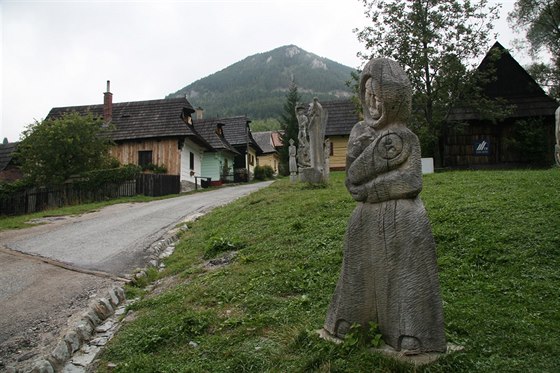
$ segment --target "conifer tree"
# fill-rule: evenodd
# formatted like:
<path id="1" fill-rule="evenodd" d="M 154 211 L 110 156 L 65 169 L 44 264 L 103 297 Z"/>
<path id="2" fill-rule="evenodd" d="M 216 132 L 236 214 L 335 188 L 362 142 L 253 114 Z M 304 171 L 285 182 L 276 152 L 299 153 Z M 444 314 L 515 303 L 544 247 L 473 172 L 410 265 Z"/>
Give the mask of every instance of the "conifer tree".
<path id="1" fill-rule="evenodd" d="M 295 109 L 298 103 L 301 99 L 301 96 L 299 95 L 297 86 L 292 79 L 287 95 L 286 93 L 286 100 L 283 106 L 283 112 L 281 115 L 280 122 L 284 133 L 282 136 L 283 146 L 280 150 L 280 173 L 284 175 L 289 175 L 289 169 L 288 165 L 289 161 L 289 140 L 293 139 L 295 143 L 294 144 L 297 148 L 298 142 L 298 137 L 299 127 Z"/>

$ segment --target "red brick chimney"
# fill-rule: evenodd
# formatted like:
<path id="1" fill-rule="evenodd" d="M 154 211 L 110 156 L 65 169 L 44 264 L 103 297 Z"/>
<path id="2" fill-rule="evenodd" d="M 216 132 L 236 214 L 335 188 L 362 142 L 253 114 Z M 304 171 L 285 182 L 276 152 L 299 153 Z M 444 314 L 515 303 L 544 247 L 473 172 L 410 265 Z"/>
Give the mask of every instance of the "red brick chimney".
<path id="1" fill-rule="evenodd" d="M 111 122 L 112 118 L 112 94 L 110 91 L 110 82 L 108 79 L 107 84 L 107 90 L 104 94 L 103 118 L 105 124 L 109 124 Z"/>

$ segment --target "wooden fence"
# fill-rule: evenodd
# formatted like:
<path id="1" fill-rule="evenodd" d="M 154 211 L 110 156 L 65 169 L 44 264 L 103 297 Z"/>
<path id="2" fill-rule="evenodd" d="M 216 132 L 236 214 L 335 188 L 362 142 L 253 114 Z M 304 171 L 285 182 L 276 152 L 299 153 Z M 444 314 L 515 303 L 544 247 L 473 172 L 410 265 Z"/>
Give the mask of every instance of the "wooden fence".
<path id="1" fill-rule="evenodd" d="M 0 196 L 0 215 L 18 215 L 36 212 L 54 208 L 91 202 L 96 202 L 111 199 L 142 194 L 149 196 L 160 196 L 180 193 L 180 183 L 179 176 L 175 175 L 141 174 L 135 179 L 119 183 L 109 183 L 95 190 L 83 189 L 72 183 L 67 183 L 63 185 L 47 188 L 32 188 L 6 196 Z"/>
<path id="2" fill-rule="evenodd" d="M 139 174 L 136 180 L 136 193 L 154 197 L 180 193 L 181 188 L 179 175 L 148 174 Z"/>

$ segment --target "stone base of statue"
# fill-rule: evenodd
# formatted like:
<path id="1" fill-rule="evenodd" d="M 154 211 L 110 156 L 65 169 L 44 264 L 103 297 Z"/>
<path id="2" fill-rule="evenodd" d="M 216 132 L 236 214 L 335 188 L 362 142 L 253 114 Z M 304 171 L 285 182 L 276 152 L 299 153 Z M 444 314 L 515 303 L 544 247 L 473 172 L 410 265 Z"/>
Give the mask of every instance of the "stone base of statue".
<path id="1" fill-rule="evenodd" d="M 297 181 L 297 173 L 293 172 L 291 172 L 290 175 L 290 182 L 292 183 L 296 183 Z"/>
<path id="2" fill-rule="evenodd" d="M 388 345 L 384 344 L 380 347 L 370 349 L 374 353 L 378 353 L 402 362 L 408 363 L 417 366 L 421 366 L 433 363 L 442 357 L 458 352 L 463 351 L 465 347 L 447 343 L 447 348 L 446 352 L 432 352 L 416 353 L 408 351 L 398 351 Z M 320 329 L 316 331 L 320 338 L 338 344 L 344 343 L 343 340 L 332 335 L 324 329 Z"/>
<path id="3" fill-rule="evenodd" d="M 325 182 L 325 180 L 323 172 L 314 168 L 302 168 L 300 174 L 300 181 L 315 184 L 317 184 Z"/>

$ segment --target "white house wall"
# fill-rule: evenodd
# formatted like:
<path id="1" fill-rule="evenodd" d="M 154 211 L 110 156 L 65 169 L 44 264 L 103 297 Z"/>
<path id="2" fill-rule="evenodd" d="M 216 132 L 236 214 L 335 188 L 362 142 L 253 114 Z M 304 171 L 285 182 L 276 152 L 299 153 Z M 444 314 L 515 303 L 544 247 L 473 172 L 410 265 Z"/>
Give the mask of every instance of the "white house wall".
<path id="1" fill-rule="evenodd" d="M 202 164 L 204 153 L 204 149 L 196 144 L 192 140 L 186 139 L 183 145 L 181 152 L 181 167 L 180 180 L 190 182 L 194 184 L 195 182 L 195 176 L 206 176 L 202 174 Z M 191 151 L 194 155 L 194 168 L 192 171 L 190 168 L 190 155 Z M 197 183 L 200 185 L 200 178 Z"/>

